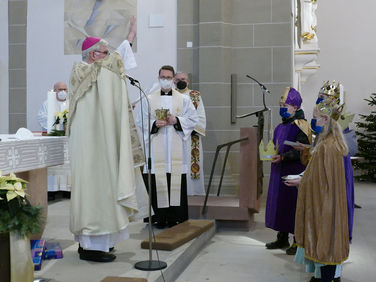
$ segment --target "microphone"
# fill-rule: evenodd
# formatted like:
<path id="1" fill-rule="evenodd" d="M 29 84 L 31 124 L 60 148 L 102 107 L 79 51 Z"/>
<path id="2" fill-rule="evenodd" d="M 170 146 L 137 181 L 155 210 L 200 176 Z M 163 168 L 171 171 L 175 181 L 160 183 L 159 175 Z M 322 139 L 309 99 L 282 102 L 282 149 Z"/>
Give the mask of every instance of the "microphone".
<path id="1" fill-rule="evenodd" d="M 127 79 L 129 79 L 132 85 L 136 84 L 134 83 L 139 83 L 139 81 L 130 76 L 126 75 L 125 75 Z"/>
<path id="2" fill-rule="evenodd" d="M 248 75 L 245 76 L 253 80 L 259 85 L 263 92 L 265 92 L 271 94 L 271 92 L 264 86 L 266 85 L 264 85 L 252 77 Z"/>

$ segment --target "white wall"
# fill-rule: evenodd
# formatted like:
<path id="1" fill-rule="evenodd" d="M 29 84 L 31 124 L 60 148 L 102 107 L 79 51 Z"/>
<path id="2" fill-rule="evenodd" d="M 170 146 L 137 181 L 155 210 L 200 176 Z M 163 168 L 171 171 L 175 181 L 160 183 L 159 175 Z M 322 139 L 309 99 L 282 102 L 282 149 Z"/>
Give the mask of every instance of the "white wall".
<path id="1" fill-rule="evenodd" d="M 32 130 L 40 130 L 36 118 L 39 108 L 46 96 L 47 91 L 52 88 L 54 82 L 59 81 L 68 82 L 73 62 L 80 60 L 80 56 L 72 55 L 64 55 L 64 0 L 34 0 L 28 2 L 27 58 L 27 120 L 28 128 Z M 139 0 L 137 6 L 137 15 L 138 35 L 136 59 L 138 67 L 128 73 L 139 80 L 143 88 L 148 88 L 157 81 L 158 69 L 165 64 L 176 66 L 176 25 L 177 5 L 175 0 Z M 164 14 L 164 28 L 148 28 L 149 14 Z M 138 92 L 130 85 L 131 100 L 136 100 Z"/>
<path id="2" fill-rule="evenodd" d="M 0 133 L 8 133 L 9 125 L 9 76 L 8 74 L 9 62 L 8 53 L 9 55 L 8 38 L 8 1 L 0 1 L 0 38 L 1 36 L 0 45 Z"/>
<path id="3" fill-rule="evenodd" d="M 302 85 L 302 91 L 306 116 L 310 119 L 312 115 L 312 108 L 317 98 L 317 94 L 324 81 L 329 80 L 333 80 L 340 81 L 344 86 L 346 94 L 345 100 L 347 107 L 347 111 L 354 113 L 369 113 L 369 107 L 363 99 L 369 97 L 371 93 L 376 91 L 376 38 L 375 33 L 376 19 L 374 15 L 376 8 L 376 2 L 371 0 L 357 1 L 349 1 L 332 0 L 328 1 L 319 1 L 317 13 L 318 21 L 318 36 L 320 49 L 319 62 L 321 67 L 317 73 L 309 78 L 307 82 Z"/>

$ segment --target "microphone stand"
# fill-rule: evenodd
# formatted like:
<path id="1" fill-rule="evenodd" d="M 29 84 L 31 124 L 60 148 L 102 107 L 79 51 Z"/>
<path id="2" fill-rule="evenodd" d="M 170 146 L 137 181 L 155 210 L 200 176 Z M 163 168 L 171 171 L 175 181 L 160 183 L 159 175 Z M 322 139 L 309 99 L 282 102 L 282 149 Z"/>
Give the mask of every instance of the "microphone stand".
<path id="1" fill-rule="evenodd" d="M 257 144 L 261 144 L 260 143 L 263 138 L 264 128 L 264 112 L 268 111 L 269 113 L 268 124 L 268 143 L 270 139 L 271 119 L 271 114 L 270 109 L 266 106 L 265 99 L 265 95 L 266 93 L 271 94 L 269 90 L 261 83 L 254 78 L 249 75 L 245 75 L 249 78 L 256 82 L 260 87 L 262 92 L 263 98 L 263 104 L 264 108 L 258 111 L 253 112 L 246 114 L 238 116 L 235 117 L 238 118 L 242 118 L 254 115 L 258 118 L 257 124 L 258 132 Z M 259 152 L 257 152 L 257 159 L 258 164 L 257 173 L 257 177 L 258 181 L 257 186 L 257 197 L 262 194 L 263 186 L 263 171 L 262 162 L 260 159 Z"/>
<path id="2" fill-rule="evenodd" d="M 258 131 L 259 135 L 258 139 L 258 143 L 260 143 L 263 135 L 264 123 L 264 112 L 266 111 L 270 111 L 270 109 L 266 106 L 265 99 L 265 94 L 267 93 L 271 94 L 269 90 L 261 83 L 254 78 L 248 75 L 245 76 L 256 82 L 260 87 L 262 91 L 263 99 L 263 104 L 264 108 L 258 111 L 252 112 L 247 114 L 239 115 L 241 116 L 236 116 L 236 118 L 242 118 L 247 117 L 255 114 L 258 119 Z M 269 131 L 270 131 L 270 127 L 268 130 L 268 134 L 270 134 Z M 268 122 L 270 123 L 270 117 Z"/>
<path id="3" fill-rule="evenodd" d="M 141 111 L 143 111 L 141 92 L 144 97 L 147 103 L 148 109 L 148 148 L 149 155 L 147 159 L 145 151 L 145 163 L 147 164 L 148 172 L 148 183 L 147 187 L 148 191 L 148 209 L 149 207 L 148 213 L 149 217 L 148 221 L 149 241 L 149 260 L 140 261 L 135 264 L 135 268 L 139 270 L 148 271 L 160 270 L 166 268 L 167 264 L 164 262 L 159 260 L 152 260 L 152 222 L 151 218 L 152 218 L 151 212 L 152 204 L 151 178 L 151 131 L 151 121 L 150 117 L 151 110 L 149 101 L 146 94 L 141 87 L 139 82 L 131 77 L 126 76 L 129 80 L 132 85 L 139 89 L 140 93 L 141 107 Z M 142 123 L 144 150 L 146 149 L 145 146 L 144 132 L 143 123 L 143 113 L 142 115 Z"/>

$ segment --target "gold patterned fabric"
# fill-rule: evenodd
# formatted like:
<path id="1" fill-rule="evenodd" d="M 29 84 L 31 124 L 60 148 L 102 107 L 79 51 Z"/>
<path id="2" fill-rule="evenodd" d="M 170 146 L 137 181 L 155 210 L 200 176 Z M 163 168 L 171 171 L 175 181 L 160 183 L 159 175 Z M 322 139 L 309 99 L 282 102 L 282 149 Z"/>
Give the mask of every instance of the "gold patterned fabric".
<path id="1" fill-rule="evenodd" d="M 143 163 L 142 152 L 130 108 L 122 61 L 121 57 L 116 52 L 103 59 L 92 64 L 76 63 L 71 78 L 71 92 L 69 124 L 69 145 L 71 172 L 71 198 L 70 231 L 77 236 L 87 236 L 108 235 L 117 233 L 127 228 L 130 219 L 138 215 L 141 205 L 140 197 L 137 193 L 146 190 L 140 174 L 140 170 L 137 166 Z"/>
<path id="2" fill-rule="evenodd" d="M 302 119 L 297 119 L 299 120 L 294 120 L 294 122 L 302 131 L 308 138 L 310 146 L 311 144 L 312 146 L 312 132 L 311 128 L 309 124 L 306 120 Z M 307 165 L 311 157 L 310 149 L 308 148 L 305 149 L 305 150 L 301 152 L 301 160 L 302 164 Z"/>
<path id="3" fill-rule="evenodd" d="M 298 190 L 298 195 L 295 224 L 295 236 L 297 245 L 305 249 L 305 255 L 307 259 L 327 265 L 333 265 L 340 264 L 348 258 L 349 252 L 349 239 L 345 175 L 343 155 L 335 146 L 335 138 L 329 137 L 318 144 L 306 169 Z"/>
<path id="4" fill-rule="evenodd" d="M 70 103 L 69 107 L 70 111 L 66 129 L 66 135 L 69 136 L 70 132 L 71 124 L 75 114 L 78 101 L 83 97 L 92 86 L 96 84 L 99 72 L 100 72 L 101 68 L 105 68 L 118 75 L 121 80 L 125 81 L 126 78 L 124 68 L 123 62 L 119 54 L 115 52 L 103 59 L 91 64 L 88 64 L 81 62 L 76 63 L 73 68 L 70 80 Z M 144 164 L 144 156 L 143 151 L 134 120 L 131 106 L 129 102 L 128 105 L 129 127 L 131 131 L 131 137 L 133 157 L 135 167 L 140 166 Z"/>
<path id="5" fill-rule="evenodd" d="M 191 138 L 191 178 L 194 179 L 200 179 L 200 139 L 198 135 L 192 135 Z M 196 110 L 197 110 L 198 106 L 200 102 L 200 94 L 198 91 L 192 90 L 189 94 L 191 100 Z"/>

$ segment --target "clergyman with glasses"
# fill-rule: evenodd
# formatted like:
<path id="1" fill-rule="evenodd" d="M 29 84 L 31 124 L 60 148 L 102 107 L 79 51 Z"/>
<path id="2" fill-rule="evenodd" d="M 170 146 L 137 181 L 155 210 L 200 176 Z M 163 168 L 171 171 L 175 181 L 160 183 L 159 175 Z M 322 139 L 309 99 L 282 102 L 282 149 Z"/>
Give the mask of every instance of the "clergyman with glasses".
<path id="1" fill-rule="evenodd" d="M 74 64 L 70 80 L 70 112 L 66 132 L 69 137 L 69 145 L 71 169 L 71 196 L 70 229 L 79 245 L 78 251 L 80 259 L 101 262 L 112 262 L 116 257 L 113 252 L 115 244 L 129 237 L 128 227 L 130 218 L 139 215 L 139 211 L 145 211 L 142 217 L 146 216 L 147 206 L 140 206 L 140 201 L 147 204 L 147 194 L 139 167 L 144 164 L 144 160 L 141 145 L 136 129 L 128 97 L 125 72 L 122 58 L 120 54 L 116 52 L 109 54 L 108 44 L 105 40 L 94 37 L 87 37 L 82 44 L 82 57 L 84 62 L 79 62 Z"/>

